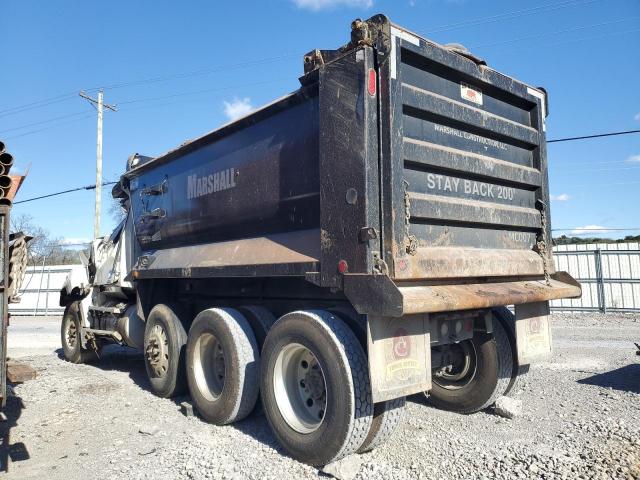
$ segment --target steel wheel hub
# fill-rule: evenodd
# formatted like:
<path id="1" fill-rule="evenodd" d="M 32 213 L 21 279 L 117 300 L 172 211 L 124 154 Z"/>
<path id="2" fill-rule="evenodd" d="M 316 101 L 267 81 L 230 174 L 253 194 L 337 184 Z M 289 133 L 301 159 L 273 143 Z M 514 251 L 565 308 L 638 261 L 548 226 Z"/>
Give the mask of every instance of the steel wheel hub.
<path id="1" fill-rule="evenodd" d="M 327 401 L 327 393 L 326 382 L 322 368 L 314 354 L 304 346 L 296 343 L 288 345 L 281 350 L 276 360 L 273 380 L 276 402 L 281 414 L 289 426 L 300 433 L 307 434 L 317 430 L 324 418 Z"/>
<path id="2" fill-rule="evenodd" d="M 154 376 L 159 377 L 166 375 L 169 364 L 169 349 L 167 336 L 165 330 L 159 325 L 155 325 L 151 330 L 145 352 L 146 359 Z"/>
<path id="3" fill-rule="evenodd" d="M 434 377 L 434 381 L 443 387 L 452 390 L 461 388 L 467 384 L 475 377 L 477 362 L 477 355 L 473 343 L 469 340 L 465 340 L 453 346 L 456 350 L 451 364 L 444 367 L 437 371 Z"/>
<path id="4" fill-rule="evenodd" d="M 222 345 L 214 335 L 208 333 L 204 333 L 199 336 L 196 342 L 194 349 L 194 374 L 196 386 L 201 394 L 209 401 L 214 401 L 220 396 L 224 388 L 225 377 L 226 373 L 226 365 L 224 351 Z"/>

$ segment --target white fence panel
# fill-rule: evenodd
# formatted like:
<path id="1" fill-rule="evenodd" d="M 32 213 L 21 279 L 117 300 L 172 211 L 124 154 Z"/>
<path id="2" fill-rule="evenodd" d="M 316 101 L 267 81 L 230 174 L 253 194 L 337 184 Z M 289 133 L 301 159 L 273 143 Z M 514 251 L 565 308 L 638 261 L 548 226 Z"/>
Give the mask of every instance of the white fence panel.
<path id="1" fill-rule="evenodd" d="M 27 267 L 24 280 L 21 289 L 19 290 L 20 302 L 9 304 L 9 313 L 14 316 L 29 315 L 58 315 L 63 313 L 64 308 L 59 306 L 59 294 L 62 287 L 67 276 L 72 270 L 77 269 L 83 270 L 85 267 L 81 265 L 53 265 L 49 266 L 33 266 Z"/>
<path id="2" fill-rule="evenodd" d="M 570 245 L 563 245 L 554 247 L 554 256 L 557 270 L 566 271 L 581 283 L 583 292 L 582 299 L 564 299 L 551 302 L 552 309 L 556 310 L 579 311 L 591 310 L 596 311 L 620 311 L 635 312 L 640 311 L 640 243 L 603 244 Z"/>

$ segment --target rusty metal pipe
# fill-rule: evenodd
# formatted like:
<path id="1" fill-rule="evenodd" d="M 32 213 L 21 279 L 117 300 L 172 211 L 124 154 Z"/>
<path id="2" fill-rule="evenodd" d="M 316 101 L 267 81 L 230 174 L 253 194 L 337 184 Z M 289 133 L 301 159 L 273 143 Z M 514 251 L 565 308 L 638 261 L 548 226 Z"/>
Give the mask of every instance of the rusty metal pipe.
<path id="1" fill-rule="evenodd" d="M 1 154 L 0 152 L 0 165 L 3 165 L 8 172 L 8 170 L 13 164 L 13 157 L 10 153 L 6 152 L 2 152 Z"/>
<path id="2" fill-rule="evenodd" d="M 0 141 L 0 154 L 4 152 L 6 146 L 4 142 Z"/>
<path id="3" fill-rule="evenodd" d="M 12 181 L 9 175 L 0 175 L 0 189 L 8 189 L 11 185 Z"/>

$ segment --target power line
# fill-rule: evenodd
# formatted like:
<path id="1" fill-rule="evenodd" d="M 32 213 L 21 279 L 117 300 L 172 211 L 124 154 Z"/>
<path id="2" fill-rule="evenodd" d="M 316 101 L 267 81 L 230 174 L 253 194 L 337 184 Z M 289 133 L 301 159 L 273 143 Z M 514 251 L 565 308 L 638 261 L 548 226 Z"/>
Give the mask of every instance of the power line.
<path id="1" fill-rule="evenodd" d="M 223 64 L 206 67 L 196 70 L 155 77 L 105 85 L 103 89 L 116 89 L 144 85 L 178 79 L 183 79 L 212 74 L 218 72 L 244 68 L 282 61 L 293 58 L 301 57 L 303 53 L 297 54 L 289 54 L 273 57 L 269 57 L 230 64 Z M 0 110 L 0 117 L 17 114 L 26 111 L 47 106 L 74 98 L 78 94 L 75 90 L 73 93 L 68 93 L 51 97 L 36 101 Z M 87 92 L 93 92 L 99 90 L 100 86 L 84 90 Z"/>
<path id="2" fill-rule="evenodd" d="M 566 33 L 604 26 L 620 23 L 631 20 L 634 20 L 640 17 L 634 16 L 636 17 L 628 17 L 616 20 L 580 26 L 549 32 L 531 35 L 513 39 L 474 45 L 471 45 L 470 48 L 476 48 L 491 47 L 506 44 L 514 43 L 526 40 L 538 38 L 543 38 L 554 35 L 558 35 Z M 609 32 L 613 34 L 618 32 Z"/>
<path id="3" fill-rule="evenodd" d="M 201 69 L 162 76 L 154 77 L 126 82 L 107 85 L 98 88 L 109 89 L 116 89 L 134 86 L 144 85 L 177 79 L 190 78 L 197 76 L 207 75 L 221 71 L 225 71 L 244 68 L 254 66 L 271 63 L 293 58 L 301 57 L 304 54 L 289 54 L 273 57 L 269 57 L 231 64 L 206 67 Z"/>
<path id="4" fill-rule="evenodd" d="M 238 88 L 275 83 L 284 81 L 284 79 L 273 80 L 243 84 L 238 84 L 208 89 L 194 91 L 182 92 L 174 94 L 162 96 L 135 99 L 130 99 L 120 102 L 115 102 L 117 106 L 138 103 L 150 102 L 172 98 L 228 90 Z M 93 118 L 94 114 L 90 113 L 75 119 L 59 123 L 34 130 L 7 137 L 5 137 L 6 140 L 18 138 L 48 130 L 79 121 L 88 118 Z M 26 128 L 40 124 L 45 123 L 45 121 L 15 127 L 10 130 L 15 130 L 19 128 Z M 123 111 L 134 111 L 144 107 L 125 107 Z M 69 117 L 87 112 L 79 112 L 76 114 L 71 114 L 67 116 Z M 57 119 L 50 119 L 47 122 L 53 121 Z M 57 118 L 64 118 L 65 116 Z"/>
<path id="5" fill-rule="evenodd" d="M 517 48 L 518 52 L 523 49 L 530 49 L 534 48 L 539 51 L 540 49 L 566 45 L 572 43 L 583 42 L 594 39 L 599 39 L 604 37 L 624 35 L 631 33 L 635 33 L 640 31 L 640 29 L 630 29 L 632 30 L 620 31 L 616 31 L 576 38 L 574 39 L 569 39 L 558 42 L 546 43 L 543 44 L 537 43 Z"/>
<path id="6" fill-rule="evenodd" d="M 591 169 L 581 169 L 577 172 L 575 166 L 571 166 L 571 173 L 576 174 L 586 172 L 598 172 L 613 171 L 617 172 L 623 170 L 635 170 L 640 168 L 640 163 L 639 165 L 624 167 L 601 168 Z M 585 165 L 590 165 L 588 164 L 582 164 Z"/>
<path id="7" fill-rule="evenodd" d="M 517 18 L 556 10 L 569 7 L 577 6 L 581 4 L 591 4 L 598 0 L 567 0 L 559 2 L 553 2 L 520 10 L 512 11 L 485 17 L 476 18 L 450 24 L 441 25 L 427 30 L 430 34 L 451 30 L 481 25 L 488 23 L 493 23 L 505 20 L 509 20 Z"/>
<path id="8" fill-rule="evenodd" d="M 614 164 L 627 164 L 630 162 L 627 160 L 603 161 L 594 162 L 590 162 L 586 163 L 582 160 L 568 161 L 570 160 L 562 160 L 561 159 L 562 165 L 579 163 L 582 165 L 588 164 L 589 165 L 596 165 L 607 164 L 605 165 Z M 576 168 L 572 166 L 568 168 Z M 554 165 L 552 166 L 556 166 L 558 165 Z"/>
<path id="9" fill-rule="evenodd" d="M 73 97 L 73 94 L 68 93 L 44 99 L 31 102 L 13 107 L 7 108 L 0 110 L 0 116 L 6 116 L 10 115 L 35 108 L 39 108 L 42 106 L 46 106 L 54 103 L 58 103 L 64 101 Z"/>
<path id="10" fill-rule="evenodd" d="M 118 106 L 151 101 L 162 100 L 177 97 L 201 94 L 202 93 L 207 93 L 227 90 L 245 87 L 263 85 L 285 81 L 288 79 L 277 79 L 273 80 L 263 81 L 243 84 L 236 84 L 228 86 L 205 89 L 200 90 L 183 92 L 161 96 L 126 100 L 124 101 L 116 102 Z"/>
<path id="11" fill-rule="evenodd" d="M 550 140 L 547 140 L 547 143 L 554 143 L 570 141 L 589 139 L 596 138 L 614 136 L 624 135 L 631 134 L 640 133 L 640 129 L 635 130 L 623 131 L 595 134 L 591 135 L 581 136 L 562 138 Z"/>
<path id="12" fill-rule="evenodd" d="M 56 121 L 67 118 L 69 118 L 80 115 L 86 115 L 88 111 L 84 110 L 78 112 L 64 115 L 36 122 L 7 129 L 0 131 L 0 133 L 4 133 L 12 131 L 19 130 L 26 128 Z"/>
<path id="13" fill-rule="evenodd" d="M 577 232 L 584 231 L 588 233 L 594 232 L 617 231 L 635 231 L 640 230 L 640 227 L 633 227 L 631 228 L 568 228 L 552 229 L 552 231 L 568 231 Z"/>
<path id="14" fill-rule="evenodd" d="M 42 199 L 60 195 L 78 191 L 83 190 L 94 190 L 96 187 L 95 183 L 94 185 L 90 185 L 71 189 L 52 193 L 19 201 L 13 202 L 14 205 L 17 204 L 29 202 Z M 103 182 L 101 186 L 106 186 L 116 184 L 115 180 L 110 182 Z"/>
<path id="15" fill-rule="evenodd" d="M 89 113 L 88 115 L 74 119 L 63 122 L 57 123 L 53 125 L 34 130 L 15 135 L 10 136 L 5 138 L 5 140 L 13 139 L 22 137 L 30 135 L 62 126 L 80 121 L 89 118 L 95 117 L 95 113 Z"/>

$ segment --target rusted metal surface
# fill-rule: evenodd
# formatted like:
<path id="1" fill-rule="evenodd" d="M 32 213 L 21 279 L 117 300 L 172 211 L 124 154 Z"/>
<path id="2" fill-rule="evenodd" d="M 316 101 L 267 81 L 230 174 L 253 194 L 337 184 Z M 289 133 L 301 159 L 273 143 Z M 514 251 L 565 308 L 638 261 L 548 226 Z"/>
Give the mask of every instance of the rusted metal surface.
<path id="1" fill-rule="evenodd" d="M 564 272 L 559 272 L 551 276 L 549 286 L 544 279 L 503 282 L 442 285 L 404 286 L 399 288 L 403 298 L 403 314 L 453 311 L 478 308 L 485 308 L 513 304 L 521 304 L 546 301 L 559 298 L 575 298 L 581 295 L 581 287 Z"/>
<path id="2" fill-rule="evenodd" d="M 160 250 L 154 253 L 142 256 L 134 268 L 134 277 L 142 279 L 148 277 L 193 278 L 197 277 L 216 276 L 216 269 L 225 267 L 227 274 L 235 267 L 238 276 L 256 276 L 261 266 L 282 266 L 281 274 L 294 273 L 298 275 L 307 271 L 312 271 L 317 264 L 320 253 L 320 233 L 317 228 L 267 236 Z"/>
<path id="3" fill-rule="evenodd" d="M 7 362 L 7 380 L 12 383 L 23 383 L 26 381 L 35 379 L 37 375 L 35 369 L 26 364 L 18 362 L 12 361 Z"/>
<path id="4" fill-rule="evenodd" d="M 396 259 L 397 273 L 396 279 L 412 279 L 427 278 L 431 279 L 446 278 L 500 276 L 525 276 L 540 275 L 544 272 L 542 259 L 537 253 L 527 250 L 492 249 L 459 248 L 447 247 L 430 247 L 425 248 L 418 248 L 415 255 Z"/>
<path id="5" fill-rule="evenodd" d="M 6 194 L 6 198 L 13 201 L 26 176 L 27 175 L 10 175 L 11 184 Z"/>

